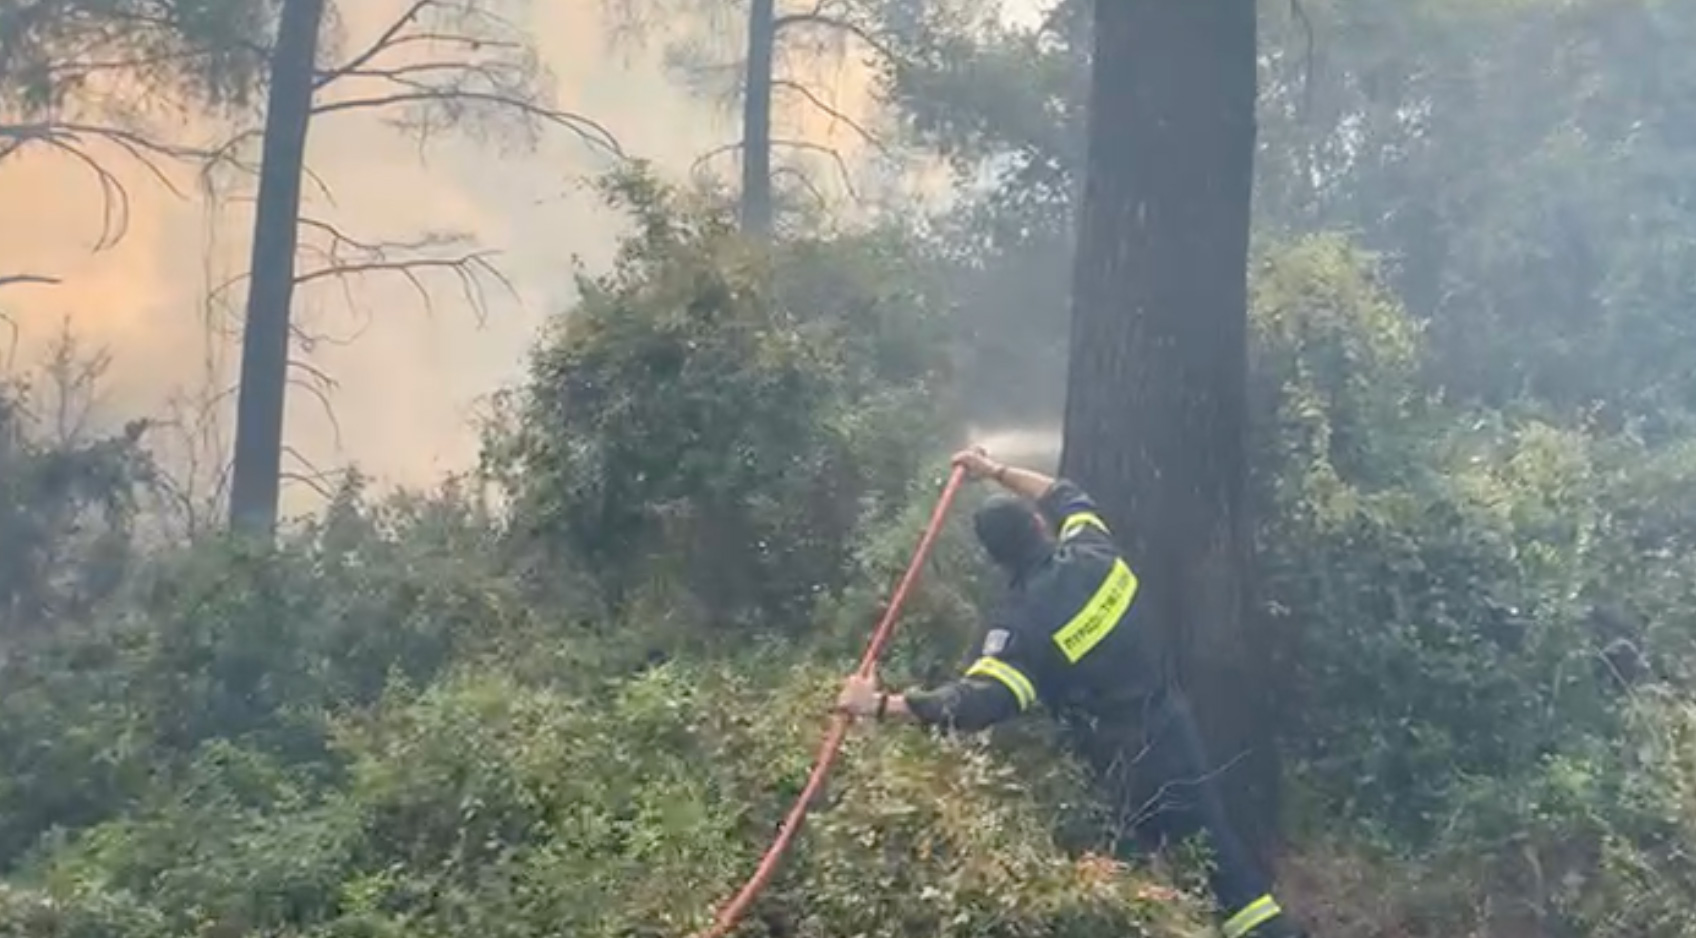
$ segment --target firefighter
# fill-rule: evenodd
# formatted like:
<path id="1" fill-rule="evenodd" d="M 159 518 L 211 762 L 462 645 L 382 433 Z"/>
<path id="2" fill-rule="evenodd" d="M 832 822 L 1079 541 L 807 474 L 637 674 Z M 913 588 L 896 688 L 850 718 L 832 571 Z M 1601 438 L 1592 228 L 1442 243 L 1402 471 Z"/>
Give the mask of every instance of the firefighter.
<path id="1" fill-rule="evenodd" d="M 953 457 L 971 479 L 994 479 L 1005 491 L 990 496 L 974 514 L 975 534 L 988 557 L 1008 578 L 1007 594 L 988 616 L 975 659 L 960 677 L 938 688 L 892 692 L 881 689 L 875 678 L 851 677 L 838 696 L 837 709 L 855 717 L 905 721 L 946 731 L 975 732 L 1018 716 L 1041 704 L 1057 717 L 1118 807 L 1118 826 L 1156 844 L 1204 832 L 1214 860 L 1211 882 L 1227 938 L 1298 938 L 1301 934 L 1271 894 L 1268 880 L 1228 824 L 1190 710 L 1178 689 L 1157 676 L 1137 599 L 1139 584 L 1088 494 L 1068 480 L 995 462 L 979 447 Z"/>

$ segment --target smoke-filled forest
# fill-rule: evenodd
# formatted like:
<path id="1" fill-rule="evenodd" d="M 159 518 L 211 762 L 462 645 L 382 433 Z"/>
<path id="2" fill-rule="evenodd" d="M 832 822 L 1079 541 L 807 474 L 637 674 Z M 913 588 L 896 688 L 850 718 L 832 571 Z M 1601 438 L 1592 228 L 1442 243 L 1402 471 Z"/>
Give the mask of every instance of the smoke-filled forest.
<path id="1" fill-rule="evenodd" d="M 1687 938 L 1696 934 L 1696 476 L 1696 3 L 1647 0 L 0 0 L 0 707 L 0 936 L 7 938 L 686 938 L 706 933 L 756 869 L 804 788 L 832 718 L 849 721 L 839 758 L 774 874 L 733 923 L 735 938 L 1259 938 Z M 1042 671 L 1028 711 L 981 728 L 933 726 L 921 694 L 895 698 L 922 727 L 853 709 L 846 683 L 970 446 L 981 469 L 958 488 L 875 672 L 881 693 L 951 685 L 1024 710 L 1030 681 L 1002 663 L 1038 625 L 991 612 L 1035 579 L 1003 576 L 979 506 L 999 482 L 1054 476 L 1079 489 L 1045 564 L 1122 557 L 1135 597 L 1119 626 L 1141 657 L 1087 673 L 1104 695 L 1146 670 L 1188 699 L 1207 764 L 1137 783 L 1212 789 L 1277 907 L 1219 898 L 1224 855 L 1211 837 L 1137 838 L 1161 799 L 1126 804 L 1058 716 L 1070 672 Z M 328 444 L 348 407 L 359 426 Z"/>

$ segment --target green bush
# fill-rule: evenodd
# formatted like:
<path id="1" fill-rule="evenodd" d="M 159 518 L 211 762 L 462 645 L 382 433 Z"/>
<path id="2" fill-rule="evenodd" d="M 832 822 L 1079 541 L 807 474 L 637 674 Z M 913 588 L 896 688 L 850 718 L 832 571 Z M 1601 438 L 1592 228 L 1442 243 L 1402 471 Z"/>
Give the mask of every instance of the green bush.
<path id="1" fill-rule="evenodd" d="M 1308 836 L 1337 831 L 1388 850 L 1407 870 L 1448 866 L 1458 887 L 1526 897 L 1545 910 L 1544 927 L 1619 929 L 1621 921 L 1641 922 L 1631 876 L 1687 899 L 1690 879 L 1682 860 L 1655 845 L 1690 831 L 1669 823 L 1683 796 L 1649 780 L 1640 751 L 1669 732 L 1664 716 L 1645 715 L 1636 703 L 1642 693 L 1683 681 L 1690 659 L 1693 553 L 1678 519 L 1696 492 L 1696 463 L 1686 447 L 1652 450 L 1638 441 L 1513 413 L 1462 412 L 1420 391 L 1417 328 L 1374 281 L 1370 262 L 1328 237 L 1270 250 L 1257 278 L 1255 367 L 1264 402 L 1257 434 L 1258 539 L 1267 623 L 1292 635 L 1281 680 L 1289 717 L 1281 729 L 1291 764 L 1293 821 Z"/>
<path id="2" fill-rule="evenodd" d="M 58 916 L 91 934 L 461 935 L 675 935 L 699 929 L 751 871 L 780 818 L 805 781 L 839 674 L 792 652 L 703 667 L 667 665 L 610 684 L 594 697 L 516 681 L 497 670 L 470 670 L 335 719 L 335 759 L 348 767 L 333 786 L 261 754 L 222 742 L 205 744 L 175 786 L 157 788 L 133 810 L 62 845 L 31 870 L 34 893 L 7 894 L 0 930 L 40 916 L 52 896 Z M 801 935 L 1100 936 L 1202 934 L 1190 903 L 1144 898 L 1145 878 L 1061 851 L 1052 834 L 1066 803 L 1088 804 L 1064 759 L 1016 775 L 974 741 L 944 741 L 913 731 L 851 737 L 832 785 L 744 934 L 761 934 L 775 923 Z M 149 924 L 133 933 L 105 923 L 119 912 Z"/>
<path id="3" fill-rule="evenodd" d="M 479 561 L 490 553 L 473 548 L 497 540 L 494 528 L 474 533 L 475 520 L 451 492 L 434 500 L 403 497 L 367 508 L 350 489 L 320 524 L 309 525 L 271 550 L 216 540 L 151 559 L 91 627 L 67 631 L 47 646 L 0 663 L 0 765 L 0 868 L 10 864 L 43 833 L 61 825 L 77 827 L 125 809 L 157 773 L 168 773 L 207 740 L 230 740 L 289 761 L 314 762 L 325 754 L 328 713 L 374 702 L 395 679 L 423 685 L 448 665 L 508 648 L 533 648 L 558 620 L 541 620 L 521 601 L 521 591 Z"/>
<path id="4" fill-rule="evenodd" d="M 729 210 L 698 204 L 639 175 L 616 178 L 608 197 L 634 217 L 637 227 L 610 275 L 580 281 L 581 300 L 535 354 L 530 377 L 490 436 L 486 464 L 507 489 L 517 530 L 561 565 L 592 572 L 610 603 L 633 619 L 682 616 L 712 624 L 755 624 L 804 631 L 813 603 L 842 583 L 843 561 L 868 504 L 896 509 L 921 455 L 932 450 L 948 412 L 941 401 L 943 330 L 937 301 L 900 237 L 876 234 L 780 243 L 766 250 L 737 236 Z"/>
<path id="5" fill-rule="evenodd" d="M 53 625 L 83 619 L 123 581 L 130 558 L 137 496 L 154 469 L 140 443 L 146 424 L 134 423 L 118 434 L 94 439 L 55 439 L 32 412 L 31 387 L 0 379 L 0 648 L 33 638 Z"/>

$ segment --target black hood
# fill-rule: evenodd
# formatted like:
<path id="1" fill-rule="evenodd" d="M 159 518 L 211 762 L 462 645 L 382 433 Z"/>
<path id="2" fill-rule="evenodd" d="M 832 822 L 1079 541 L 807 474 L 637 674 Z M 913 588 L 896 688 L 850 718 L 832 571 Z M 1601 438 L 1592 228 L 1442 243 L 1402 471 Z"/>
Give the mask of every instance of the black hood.
<path id="1" fill-rule="evenodd" d="M 974 514 L 974 527 L 977 538 L 993 562 L 1016 579 L 1046 560 L 1052 550 L 1052 542 L 1047 536 L 1035 506 L 1027 500 L 1012 495 L 997 494 L 987 498 Z"/>

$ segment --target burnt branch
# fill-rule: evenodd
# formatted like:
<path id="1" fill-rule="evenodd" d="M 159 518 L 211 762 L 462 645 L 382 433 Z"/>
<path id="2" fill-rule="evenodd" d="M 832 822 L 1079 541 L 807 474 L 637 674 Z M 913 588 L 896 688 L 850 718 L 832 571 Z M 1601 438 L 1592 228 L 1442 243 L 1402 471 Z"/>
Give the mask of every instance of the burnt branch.
<path id="1" fill-rule="evenodd" d="M 315 90 L 326 86 L 337 79 L 356 71 L 404 40 L 401 34 L 416 21 L 423 12 L 433 4 L 434 0 L 417 0 L 403 13 L 367 48 L 342 66 L 320 73 L 313 86 Z"/>
<path id="2" fill-rule="evenodd" d="M 776 17 L 773 22 L 774 31 L 781 35 L 784 31 L 792 29 L 801 30 L 811 29 L 831 32 L 839 36 L 857 39 L 887 61 L 894 61 L 897 57 L 891 48 L 868 29 L 839 16 L 823 12 L 830 5 L 821 2 L 811 11 L 787 14 Z"/>
<path id="3" fill-rule="evenodd" d="M 291 357 L 286 364 L 288 369 L 300 375 L 287 379 L 287 385 L 300 388 L 316 399 L 330 425 L 335 444 L 339 449 L 343 444 L 342 430 L 330 397 L 340 386 L 330 375 L 314 365 Z"/>
<path id="4" fill-rule="evenodd" d="M 102 213 L 101 233 L 93 250 L 102 251 L 116 245 L 127 231 L 129 216 L 129 191 L 113 172 L 88 152 L 88 143 L 97 141 L 117 147 L 138 163 L 169 191 L 181 198 L 186 196 L 163 170 L 161 160 L 184 161 L 205 158 L 205 152 L 193 148 L 159 142 L 139 133 L 119 128 L 66 122 L 43 121 L 17 124 L 0 124 L 0 161 L 34 144 L 56 151 L 80 164 L 93 175 L 101 193 Z"/>
<path id="5" fill-rule="evenodd" d="M 851 198 L 859 199 L 857 188 L 852 180 L 851 171 L 844 157 L 835 149 L 826 145 L 795 139 L 774 138 L 770 141 L 771 147 L 817 153 L 829 157 L 837 170 L 844 188 Z M 715 147 L 703 153 L 692 162 L 690 172 L 696 175 L 710 160 L 728 153 L 739 151 L 745 146 L 741 140 Z M 804 174 L 800 170 L 791 167 L 773 169 L 774 176 L 781 174 L 802 178 Z M 809 182 L 805 185 L 823 202 L 823 196 L 815 185 Z"/>
<path id="6" fill-rule="evenodd" d="M 341 72 L 340 75 L 376 80 L 383 80 L 421 90 L 438 90 L 431 85 L 419 83 L 409 77 L 459 73 L 483 78 L 493 84 L 509 83 L 524 80 L 524 68 L 519 63 L 497 60 L 482 62 L 470 62 L 458 60 L 419 61 L 411 64 L 381 68 L 373 67 Z"/>
<path id="7" fill-rule="evenodd" d="M 820 209 L 828 207 L 829 202 L 824 194 L 807 174 L 793 167 L 775 167 L 772 172 L 774 180 L 781 177 L 788 177 L 794 179 L 796 183 L 812 197 Z"/>
<path id="8" fill-rule="evenodd" d="M 569 112 L 552 109 L 520 97 L 493 93 L 449 88 L 420 90 L 337 101 L 315 106 L 312 114 L 319 115 L 362 109 L 382 108 L 410 104 L 437 104 L 445 106 L 453 117 L 468 103 L 481 103 L 512 111 L 527 117 L 559 126 L 573 133 L 587 143 L 622 158 L 626 155 L 609 130 L 591 119 Z"/>
<path id="9" fill-rule="evenodd" d="M 562 127 L 593 148 L 622 159 L 625 155 L 610 130 L 586 116 L 550 107 L 542 92 L 547 86 L 542 65 L 524 39 L 527 29 L 502 17 L 475 0 L 413 0 L 404 11 L 360 51 L 340 65 L 318 71 L 314 83 L 315 93 L 347 80 L 358 88 L 330 100 L 316 100 L 311 114 L 317 116 L 355 110 L 412 109 L 414 117 L 400 122 L 424 137 L 436 126 L 456 126 L 475 118 L 516 119 L 532 137 L 542 126 Z"/>
<path id="10" fill-rule="evenodd" d="M 525 47 L 517 42 L 483 39 L 446 33 L 421 33 L 397 37 L 389 42 L 377 52 L 387 51 L 422 44 L 437 44 L 456 47 L 468 52 L 501 51 L 512 53 L 522 52 Z M 333 69 L 320 70 L 314 83 L 314 90 L 320 90 L 343 78 L 384 77 L 406 68 L 379 68 L 370 64 L 370 59 L 362 56 L 350 63 Z M 453 64 L 464 68 L 468 63 L 461 61 Z"/>
<path id="11" fill-rule="evenodd" d="M 739 151 L 743 145 L 743 141 L 735 141 L 708 150 L 700 155 L 692 162 L 690 170 L 691 174 L 698 173 L 710 160 L 727 153 Z"/>
<path id="12" fill-rule="evenodd" d="M 455 257 L 372 260 L 334 265 L 302 273 L 295 278 L 296 285 L 304 285 L 326 279 L 379 274 L 390 274 L 402 277 L 420 297 L 428 312 L 433 315 L 433 304 L 420 276 L 421 271 L 444 270 L 452 273 L 460 284 L 463 296 L 472 307 L 479 323 L 486 322 L 488 307 L 480 277 L 487 276 L 496 279 L 511 290 L 513 286 L 488 259 L 494 252 L 476 252 Z"/>
<path id="13" fill-rule="evenodd" d="M 846 161 L 838 151 L 832 147 L 803 140 L 785 139 L 774 139 L 770 141 L 772 146 L 807 152 L 814 152 L 828 157 L 837 169 L 844 188 L 852 198 L 858 199 L 857 189 L 852 180 L 851 171 Z"/>
<path id="14" fill-rule="evenodd" d="M 304 234 L 312 234 L 312 241 L 303 236 L 297 254 L 311 261 L 310 269 L 298 271 L 293 281 L 298 286 L 336 280 L 350 309 L 362 313 L 364 308 L 353 293 L 353 280 L 382 275 L 401 279 L 417 297 L 427 316 L 435 316 L 435 299 L 424 277 L 431 272 L 447 272 L 457 284 L 461 295 L 479 324 L 486 323 L 490 306 L 486 285 L 491 279 L 516 300 L 521 296 L 509 278 L 490 260 L 497 252 L 463 250 L 470 238 L 455 234 L 435 234 L 408 241 L 373 241 L 350 236 L 331 223 L 304 216 L 298 221 Z M 293 337 L 309 350 L 320 343 L 344 345 L 355 341 L 363 327 L 344 338 L 309 333 L 292 326 Z M 208 302 L 213 302 L 226 291 L 251 278 L 248 272 L 227 279 L 209 291 Z"/>
<path id="15" fill-rule="evenodd" d="M 803 84 L 789 79 L 773 79 L 771 87 L 793 92 L 836 122 L 845 125 L 869 145 L 885 155 L 889 155 L 889 149 L 882 139 L 844 112 L 823 100 L 814 92 Z"/>
<path id="16" fill-rule="evenodd" d="M 55 277 L 43 275 L 25 274 L 15 274 L 13 275 L 0 275 L 0 288 L 16 285 L 59 285 L 62 281 Z"/>
<path id="17" fill-rule="evenodd" d="M 263 138 L 263 129 L 255 127 L 241 131 L 206 153 L 202 162 L 201 183 L 204 190 L 210 193 L 213 187 L 211 173 L 223 165 L 256 178 L 260 175 L 261 165 L 238 154 L 243 144 Z M 302 178 L 311 184 L 318 194 L 333 206 L 337 204 L 333 191 L 324 178 L 309 166 L 303 164 L 301 168 Z"/>
<path id="18" fill-rule="evenodd" d="M 329 500 L 334 498 L 335 488 L 330 480 L 334 478 L 334 473 L 319 469 L 297 449 L 286 444 L 282 449 L 283 456 L 291 458 L 305 467 L 305 472 L 283 469 L 279 471 L 279 481 L 296 482 L 306 485 L 322 498 Z"/>

